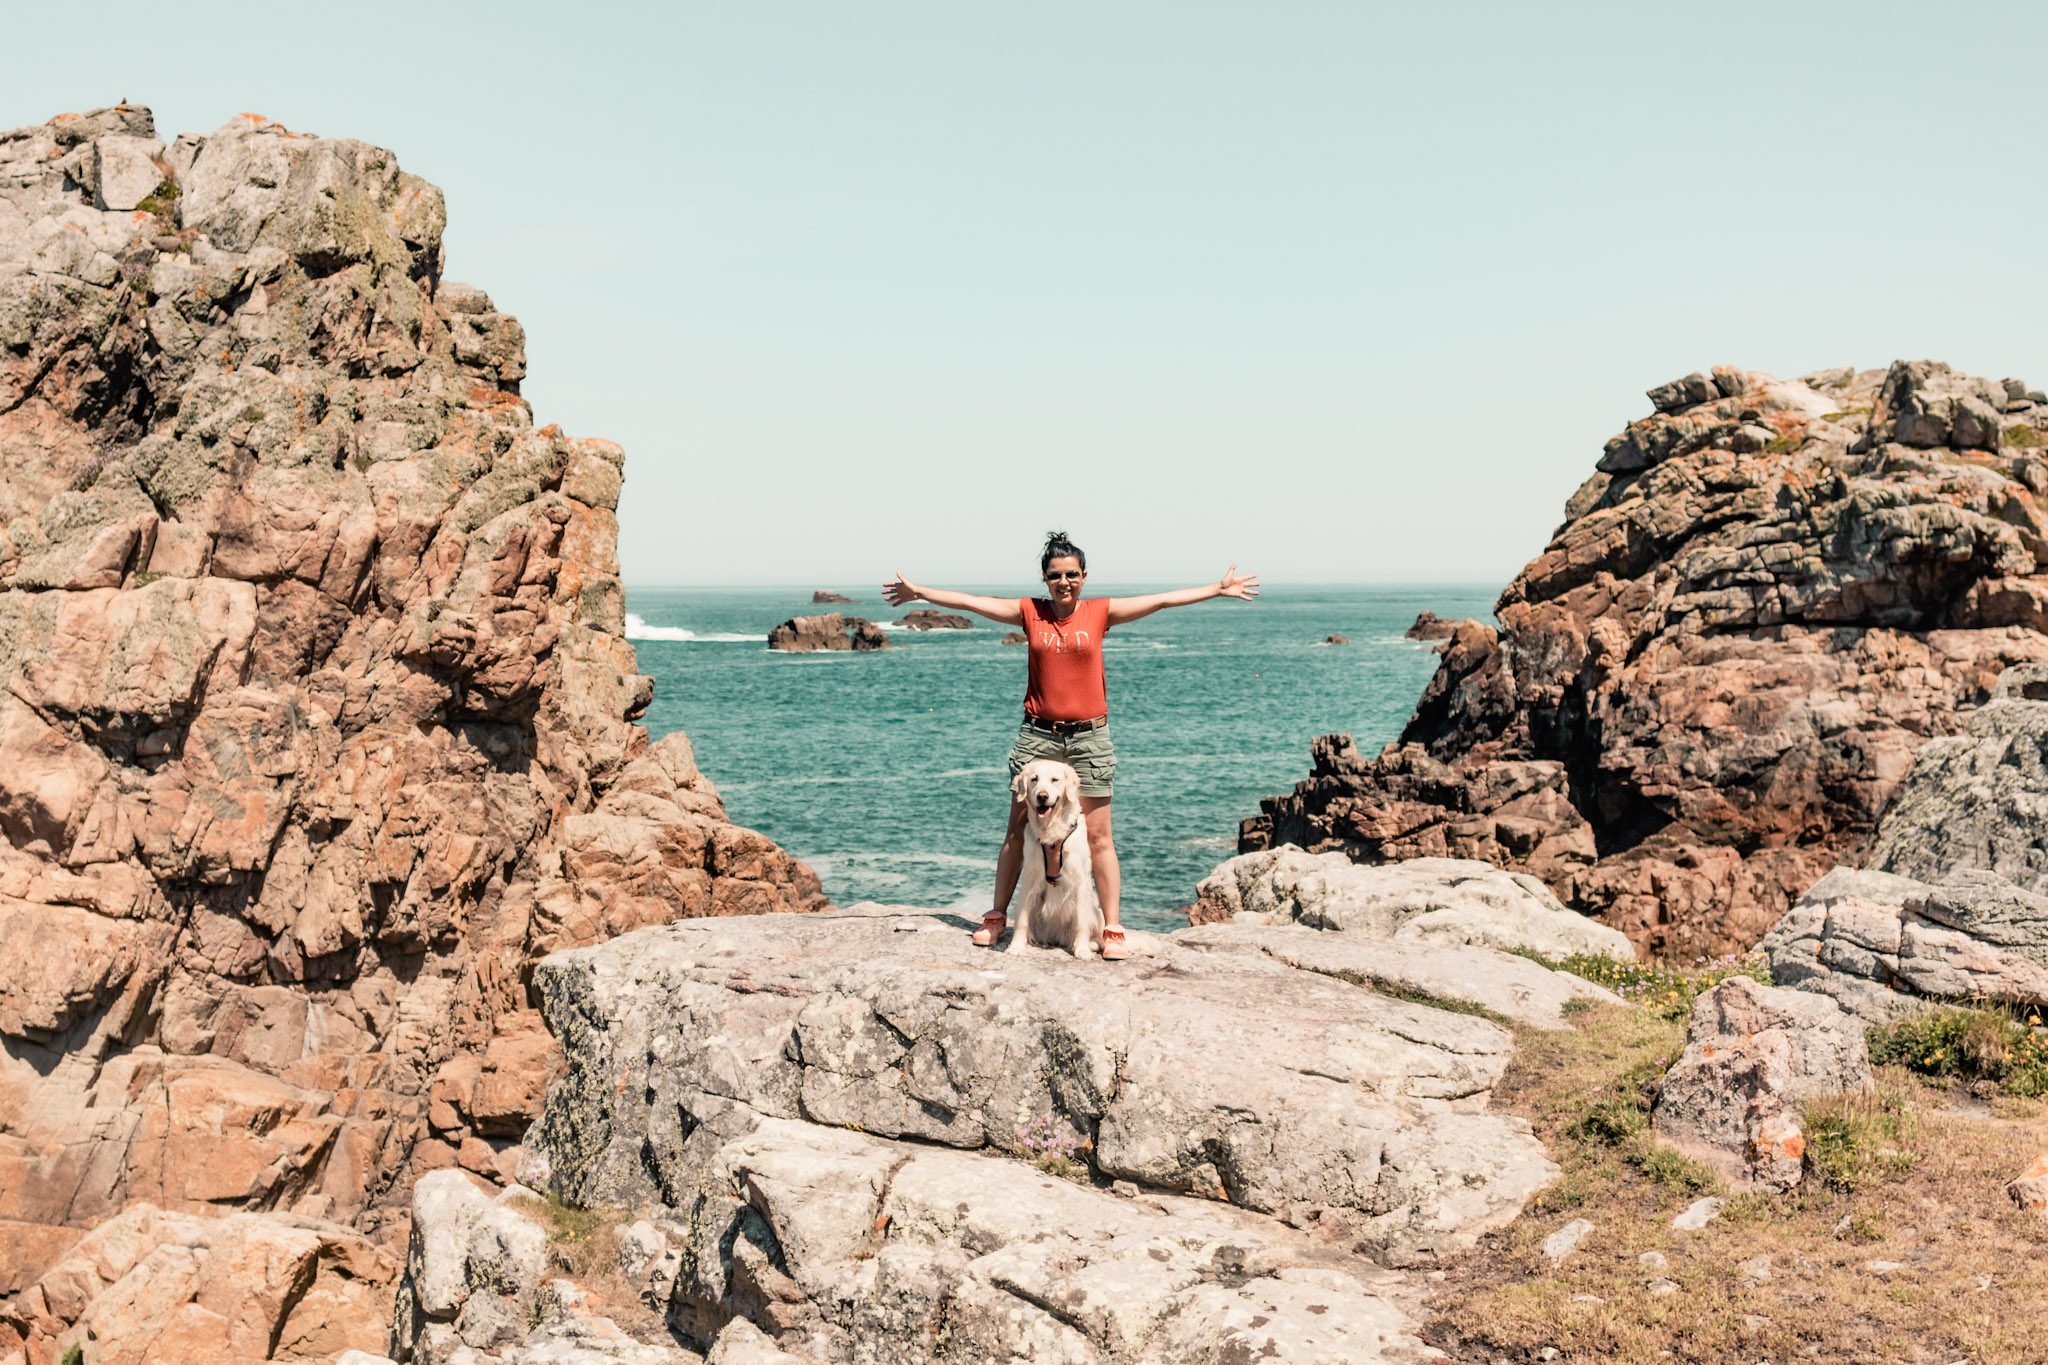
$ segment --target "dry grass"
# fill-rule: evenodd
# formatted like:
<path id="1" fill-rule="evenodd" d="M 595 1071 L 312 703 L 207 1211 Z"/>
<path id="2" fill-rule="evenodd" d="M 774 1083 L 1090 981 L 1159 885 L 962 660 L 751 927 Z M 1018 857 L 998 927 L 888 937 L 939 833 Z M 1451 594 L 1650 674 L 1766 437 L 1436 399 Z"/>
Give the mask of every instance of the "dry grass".
<path id="1" fill-rule="evenodd" d="M 1535 1361 L 1549 1347 L 1564 1361 L 1784 1365 L 1802 1361 L 2034 1365 L 2048 1356 L 2048 1226 L 2015 1208 L 2002 1186 L 2048 1145 L 2043 1102 L 2004 1096 L 1982 1105 L 1958 1085 L 1883 1066 L 1876 1096 L 1814 1104 L 1805 1115 L 1811 1145 L 1808 1178 L 1791 1196 L 1736 1194 L 1702 1233 L 1675 1232 L 1669 1222 L 1694 1197 L 1699 1170 L 1668 1171 L 1634 1120 L 1683 1042 L 1683 1023 L 1640 1009 L 1605 1007 L 1577 1014 L 1574 1034 L 1524 1033 L 1495 1107 L 1528 1117 L 1564 1171 L 1522 1218 L 1446 1269 L 1427 1336 L 1461 1365 Z M 1542 1239 L 1574 1217 L 1596 1224 L 1577 1251 L 1553 1268 L 1538 1248 Z M 1647 1285 L 1660 1276 L 1678 1284 L 1677 1292 L 1653 1296 Z M 1661 1270 L 1639 1263 L 1648 1251 L 1667 1258 Z M 1767 1279 L 1743 1272 L 1767 1258 Z M 1900 1263 L 1895 1271 L 1872 1271 L 1873 1260 Z"/>
<path id="2" fill-rule="evenodd" d="M 527 1197 L 514 1198 L 517 1211 L 542 1223 L 550 1232 L 550 1275 L 570 1279 L 597 1298 L 596 1310 L 629 1333 L 641 1335 L 662 1329 L 661 1317 L 640 1302 L 636 1288 L 626 1280 L 620 1264 L 621 1228 L 633 1221 L 636 1215 L 623 1208 L 578 1209 L 551 1198 Z"/>

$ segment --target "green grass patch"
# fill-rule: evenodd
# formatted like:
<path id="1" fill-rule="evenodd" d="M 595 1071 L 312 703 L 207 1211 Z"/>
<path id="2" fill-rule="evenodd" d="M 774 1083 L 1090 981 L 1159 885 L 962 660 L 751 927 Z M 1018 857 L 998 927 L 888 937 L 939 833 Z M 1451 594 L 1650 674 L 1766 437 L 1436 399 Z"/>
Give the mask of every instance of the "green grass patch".
<path id="1" fill-rule="evenodd" d="M 1699 1194 L 1716 1188 L 1719 1183 L 1717 1176 L 1705 1163 L 1663 1146 L 1643 1144 L 1627 1158 L 1630 1164 L 1654 1183 L 1675 1188 L 1689 1194 Z"/>
<path id="2" fill-rule="evenodd" d="M 1965 1081 L 1990 1080 L 2010 1094 L 2024 1098 L 2048 1096 L 2048 1030 L 2043 1030 L 2040 1009 L 1940 1007 L 1920 1011 L 1892 1023 L 1872 1026 L 1865 1035 L 1873 1063 L 1899 1065 L 1924 1075 Z"/>
<path id="3" fill-rule="evenodd" d="M 2004 428 L 2001 434 L 2000 445 L 2007 448 L 2016 448 L 2039 447 L 2048 444 L 2048 434 L 2041 431 L 2030 425 L 2018 424 Z"/>
<path id="4" fill-rule="evenodd" d="M 66 1348 L 60 1358 L 60 1365 L 83 1365 L 83 1356 L 82 1347 L 78 1344 L 74 1344 Z"/>
<path id="5" fill-rule="evenodd" d="M 173 235 L 178 231 L 177 206 L 182 191 L 174 180 L 165 177 L 152 192 L 137 204 L 137 209 L 156 218 L 162 234 Z"/>
<path id="6" fill-rule="evenodd" d="M 1685 1020 L 1699 995 L 1733 976 L 1747 976 L 1767 985 L 1772 984 L 1767 961 L 1761 952 L 1697 961 L 1690 969 L 1655 963 L 1625 962 L 1597 954 L 1577 954 L 1558 960 L 1526 948 L 1506 949 L 1553 970 L 1566 971 L 1592 983 L 1609 988 L 1626 1001 L 1646 1008 L 1667 1019 Z"/>
<path id="7" fill-rule="evenodd" d="M 1366 980 L 1354 983 L 1366 986 L 1376 993 L 1395 999 L 1444 1011 L 1478 1017 L 1505 1026 L 1512 1027 L 1512 1021 L 1506 1016 L 1484 1005 L 1471 1001 L 1454 998 L 1432 996 L 1424 992 L 1382 982 Z"/>
<path id="8" fill-rule="evenodd" d="M 1586 1109 L 1568 1131 L 1576 1138 L 1610 1146 L 1625 1146 L 1634 1142 L 1649 1129 L 1650 1116 L 1667 1059 L 1659 1058 L 1656 1062 L 1642 1061 L 1621 1070 L 1610 1083 L 1593 1091 Z"/>
<path id="9" fill-rule="evenodd" d="M 1915 1146 L 1920 1128 L 1912 1106 L 1900 1090 L 1882 1085 L 1869 1094 L 1829 1096 L 1806 1105 L 1801 1117 L 1808 1171 L 1835 1189 L 1851 1193 L 1877 1182 L 1898 1180 L 1910 1172 L 1920 1159 Z"/>
<path id="10" fill-rule="evenodd" d="M 521 1197 L 514 1201 L 520 1212 L 536 1218 L 549 1228 L 551 1242 L 572 1243 L 588 1241 L 612 1225 L 613 1218 L 607 1215 L 619 1212 L 600 1209 L 583 1209 L 568 1205 L 551 1195 L 545 1198 Z"/>

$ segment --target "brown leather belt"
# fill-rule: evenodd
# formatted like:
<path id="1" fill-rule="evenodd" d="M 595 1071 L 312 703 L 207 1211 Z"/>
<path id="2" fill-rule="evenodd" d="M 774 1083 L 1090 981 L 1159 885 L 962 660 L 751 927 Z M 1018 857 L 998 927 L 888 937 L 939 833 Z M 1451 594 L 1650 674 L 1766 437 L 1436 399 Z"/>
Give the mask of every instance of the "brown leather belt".
<path id="1" fill-rule="evenodd" d="M 1082 721 L 1055 721 L 1045 720 L 1027 715 L 1024 719 L 1025 724 L 1035 729 L 1054 734 L 1068 735 L 1088 731 L 1106 726 L 1109 722 L 1106 715 Z"/>

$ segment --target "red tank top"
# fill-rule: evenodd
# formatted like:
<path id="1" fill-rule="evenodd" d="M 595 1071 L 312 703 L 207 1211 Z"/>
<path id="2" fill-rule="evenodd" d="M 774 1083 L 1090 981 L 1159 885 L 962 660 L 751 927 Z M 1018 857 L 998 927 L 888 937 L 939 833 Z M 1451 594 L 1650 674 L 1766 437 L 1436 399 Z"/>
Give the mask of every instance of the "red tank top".
<path id="1" fill-rule="evenodd" d="M 1025 714 L 1047 721 L 1081 721 L 1107 715 L 1106 685 L 1101 642 L 1108 628 L 1109 598 L 1083 600 L 1065 620 L 1054 619 L 1049 599 L 1018 599 L 1028 646 L 1028 681 Z"/>

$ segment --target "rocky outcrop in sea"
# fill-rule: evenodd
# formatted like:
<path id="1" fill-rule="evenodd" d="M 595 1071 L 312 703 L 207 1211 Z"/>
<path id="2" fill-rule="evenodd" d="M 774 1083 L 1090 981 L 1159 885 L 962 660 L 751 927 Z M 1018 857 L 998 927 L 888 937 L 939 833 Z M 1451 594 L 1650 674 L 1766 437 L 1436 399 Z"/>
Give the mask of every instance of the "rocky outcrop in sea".
<path id="1" fill-rule="evenodd" d="M 771 629 L 768 636 L 768 649 L 779 652 L 868 651 L 891 648 L 885 629 L 873 622 L 833 612 L 825 614 L 791 618 Z"/>
<path id="2" fill-rule="evenodd" d="M 444 277 L 442 194 L 382 149 L 243 116 L 211 134 L 159 141 L 149 110 L 124 105 L 0 134 L 0 1037 L 0 1296 L 39 1282 L 0 1329 L 44 1344 L 102 1311 L 80 1275 L 48 1276 L 93 1225 L 148 1205 L 89 1281 L 112 1294 L 151 1245 L 189 1269 L 191 1358 L 261 1358 L 225 1327 L 205 1285 L 236 1277 L 278 1292 L 233 1320 L 272 1349 L 286 1310 L 343 1261 L 376 1284 L 378 1245 L 400 1245 L 415 1177 L 442 1168 L 504 1182 L 561 1059 L 527 984 L 541 956 L 679 917 L 821 908 L 818 879 L 761 835 L 732 825 L 681 735 L 651 746 L 636 720 L 653 691 L 624 638 L 614 519 L 624 468 L 619 446 L 535 425 L 523 400 L 523 330 L 480 289 Z M 189 1219 L 241 1210 L 280 1220 L 260 1228 L 230 1223 L 189 1235 Z"/>
<path id="3" fill-rule="evenodd" d="M 2010 664 L 2048 659 L 2048 519 L 2048 396 L 2022 381 L 1968 377 L 1936 361 L 1898 362 L 1885 371 L 1826 370 L 1791 380 L 1725 367 L 1651 390 L 1654 411 L 1613 438 L 1546 548 L 1501 595 L 1494 625 L 1459 622 L 1441 645 L 1442 661 L 1401 738 L 1376 756 L 1360 753 L 1347 735 L 1316 740 L 1311 776 L 1243 825 L 1241 851 L 1291 844 L 1372 861 L 1443 855 L 1484 860 L 1537 875 L 1571 906 L 1623 930 L 1644 951 L 1681 960 L 1748 948 L 1830 867 L 1860 861 L 1892 796 L 1925 742 L 1960 733 Z"/>
<path id="4" fill-rule="evenodd" d="M 915 609 L 893 624 L 899 628 L 921 631 L 940 629 L 972 629 L 974 624 L 968 616 L 927 609 Z"/>

